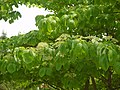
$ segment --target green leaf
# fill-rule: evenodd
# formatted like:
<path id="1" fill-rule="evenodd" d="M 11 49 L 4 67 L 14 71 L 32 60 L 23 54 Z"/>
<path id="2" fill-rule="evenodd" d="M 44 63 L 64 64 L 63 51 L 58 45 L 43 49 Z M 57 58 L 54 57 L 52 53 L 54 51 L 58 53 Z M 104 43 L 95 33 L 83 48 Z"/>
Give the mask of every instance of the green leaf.
<path id="1" fill-rule="evenodd" d="M 113 67 L 113 68 L 117 74 L 120 74 L 120 62 L 116 62 Z"/>
<path id="2" fill-rule="evenodd" d="M 52 69 L 51 68 L 47 68 L 46 71 L 46 75 L 51 76 L 52 72 Z"/>
<path id="3" fill-rule="evenodd" d="M 63 15 L 61 19 L 64 20 L 68 19 L 69 17 L 69 16 L 65 14 L 66 15 Z"/>
<path id="4" fill-rule="evenodd" d="M 84 21 L 86 20 L 81 20 L 80 25 L 81 30 L 82 29 L 85 28 L 85 22 Z"/>
<path id="5" fill-rule="evenodd" d="M 26 69 L 31 70 L 32 70 L 32 68 L 34 65 L 34 63 L 30 63 L 25 65 L 26 67 Z"/>
<path id="6" fill-rule="evenodd" d="M 99 43 L 97 47 L 97 55 L 101 55 L 105 47 L 104 44 L 100 43 Z"/>
<path id="7" fill-rule="evenodd" d="M 66 53 L 66 49 L 65 44 L 61 44 L 59 48 L 59 49 L 61 53 L 61 54 L 65 54 Z"/>
<path id="8" fill-rule="evenodd" d="M 46 68 L 41 68 L 39 71 L 39 76 L 41 77 L 45 76 L 46 72 Z"/>
<path id="9" fill-rule="evenodd" d="M 59 71 L 60 70 L 62 66 L 62 62 L 60 60 L 56 62 L 56 70 Z"/>
<path id="10" fill-rule="evenodd" d="M 2 61 L 0 59 L 0 72 L 1 70 Z"/>
<path id="11" fill-rule="evenodd" d="M 34 59 L 34 57 L 33 52 L 32 52 L 28 50 L 24 50 L 22 57 L 23 55 L 23 61 L 27 64 L 32 63 Z"/>
<path id="12" fill-rule="evenodd" d="M 38 26 L 39 21 L 45 17 L 42 15 L 37 15 L 35 18 L 36 23 Z"/>
<path id="13" fill-rule="evenodd" d="M 90 58 L 92 58 L 95 62 L 95 58 L 97 57 L 97 50 L 95 49 L 98 49 L 94 46 L 96 45 L 90 44 L 89 51 Z"/>
<path id="14" fill-rule="evenodd" d="M 111 63 L 113 59 L 113 52 L 114 51 L 110 50 L 108 52 L 108 59 Z"/>
<path id="15" fill-rule="evenodd" d="M 114 63 L 119 59 L 118 54 L 114 48 L 110 47 L 108 49 L 108 59 L 111 66 L 113 66 Z"/>
<path id="16" fill-rule="evenodd" d="M 75 21 L 73 19 L 69 19 L 68 21 L 68 25 L 71 27 L 74 27 L 75 25 Z"/>
<path id="17" fill-rule="evenodd" d="M 100 1 L 102 0 L 95 0 L 94 3 L 95 4 L 96 4 L 100 5 Z"/>
<path id="18" fill-rule="evenodd" d="M 4 73 L 6 72 L 7 64 L 7 62 L 5 61 L 3 61 L 0 67 L 1 67 L 1 72 Z"/>
<path id="19" fill-rule="evenodd" d="M 74 49 L 78 42 L 79 41 L 73 40 L 69 43 L 73 42 L 72 43 L 72 47 L 70 48 Z"/>
<path id="20" fill-rule="evenodd" d="M 85 56 L 82 56 L 82 52 L 84 52 L 84 50 L 82 48 L 82 44 L 80 43 L 78 43 L 73 50 L 73 56 L 71 57 L 75 58 L 80 57 L 81 58 Z"/>
<path id="21" fill-rule="evenodd" d="M 25 50 L 25 48 L 23 47 L 19 47 L 21 48 L 15 48 L 15 54 L 17 59 L 22 60 L 23 60 L 22 54 L 23 56 L 23 50 Z"/>
<path id="22" fill-rule="evenodd" d="M 86 53 L 87 55 L 88 53 L 88 49 L 89 51 L 88 47 L 87 42 L 83 41 L 82 44 L 82 46 L 84 50 Z"/>
<path id="23" fill-rule="evenodd" d="M 64 63 L 64 69 L 69 70 L 70 66 L 70 63 L 68 61 L 65 65 Z"/>
<path id="24" fill-rule="evenodd" d="M 14 20 L 12 19 L 10 20 L 9 21 L 10 24 L 14 22 Z"/>
<path id="25" fill-rule="evenodd" d="M 7 67 L 7 71 L 12 74 L 13 73 L 16 71 L 16 65 L 13 63 L 9 63 Z"/>
<path id="26" fill-rule="evenodd" d="M 99 11 L 100 11 L 98 7 L 94 6 L 92 9 L 92 15 L 93 17 L 97 17 L 99 15 Z"/>
<path id="27" fill-rule="evenodd" d="M 108 55 L 104 54 L 100 56 L 99 59 L 99 64 L 103 70 L 107 71 L 109 67 L 109 63 L 107 57 L 107 56 Z"/>

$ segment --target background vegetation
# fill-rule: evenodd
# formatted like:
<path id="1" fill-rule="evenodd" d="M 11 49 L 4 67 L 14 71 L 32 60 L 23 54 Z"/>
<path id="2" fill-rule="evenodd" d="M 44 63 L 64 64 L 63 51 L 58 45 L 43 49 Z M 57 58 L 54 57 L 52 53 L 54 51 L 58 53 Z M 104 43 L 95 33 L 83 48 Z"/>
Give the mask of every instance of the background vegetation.
<path id="1" fill-rule="evenodd" d="M 13 10 L 12 6 L 18 7 L 19 3 L 20 5 L 24 4 L 28 6 L 32 6 L 43 7 L 55 13 L 45 16 L 40 15 L 36 16 L 35 21 L 36 19 L 36 25 L 40 30 L 35 30 L 23 35 L 14 36 L 10 38 L 0 39 L 0 79 L 1 87 L 5 87 L 9 90 L 22 90 L 20 89 L 31 90 L 29 89 L 37 90 L 38 87 L 50 90 L 94 90 L 119 90 L 120 86 L 120 26 L 120 9 L 119 11 L 120 4 L 120 0 L 2 0 L 0 3 L 0 19 L 3 19 L 12 23 L 22 15 L 18 12 Z"/>

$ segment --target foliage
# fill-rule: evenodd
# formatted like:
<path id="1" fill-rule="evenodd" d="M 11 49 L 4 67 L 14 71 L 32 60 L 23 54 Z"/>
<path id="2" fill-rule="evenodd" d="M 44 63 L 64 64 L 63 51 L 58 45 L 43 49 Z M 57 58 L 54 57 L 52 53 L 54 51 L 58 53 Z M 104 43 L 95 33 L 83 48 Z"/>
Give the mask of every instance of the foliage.
<path id="1" fill-rule="evenodd" d="M 8 37 L 6 36 L 7 34 L 3 31 L 2 31 L 2 35 L 1 35 L 0 39 L 4 39 Z"/>
<path id="2" fill-rule="evenodd" d="M 24 35 L 14 36 L 0 41 L 0 51 L 1 49 L 0 55 L 1 59 L 0 60 L 0 83 L 8 82 L 13 83 L 15 90 L 23 88 L 26 90 L 32 87 L 38 87 L 43 88 L 42 85 L 46 88 L 58 90 L 118 90 L 120 87 L 120 81 L 118 81 L 120 77 L 120 34 L 119 36 L 120 28 L 120 9 L 119 11 L 120 1 L 118 0 L 58 0 L 16 0 L 3 0 L 0 4 L 1 9 L 0 10 L 3 14 L 1 14 L 0 18 L 6 20 L 7 20 L 11 23 L 21 15 L 16 13 L 18 11 L 13 12 L 12 5 L 18 7 L 18 4 L 24 4 L 30 6 L 34 5 L 39 7 L 43 7 L 54 12 L 54 14 L 44 16 L 40 15 L 36 16 L 35 21 L 36 19 L 36 25 L 40 30 L 32 31 Z"/>

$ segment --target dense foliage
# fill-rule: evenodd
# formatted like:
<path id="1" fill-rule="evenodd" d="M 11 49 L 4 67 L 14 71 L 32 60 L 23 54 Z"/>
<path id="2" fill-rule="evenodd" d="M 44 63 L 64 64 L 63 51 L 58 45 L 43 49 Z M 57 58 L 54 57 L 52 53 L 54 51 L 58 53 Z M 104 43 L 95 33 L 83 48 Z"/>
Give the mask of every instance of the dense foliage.
<path id="1" fill-rule="evenodd" d="M 15 36 L 8 38 L 0 40 L 0 83 L 4 84 L 10 88 L 12 84 L 12 90 L 18 90 L 22 89 L 22 88 L 26 90 L 32 88 L 42 88 L 60 90 L 118 90 L 120 87 L 120 37 L 120 9 L 119 11 L 120 4 L 120 0 L 2 0 L 0 3 L 0 19 L 8 20 L 11 23 L 19 17 L 21 17 L 20 13 L 16 11 L 13 11 L 13 6 L 18 7 L 19 4 L 24 4 L 28 6 L 32 6 L 43 7 L 55 13 L 44 16 L 40 15 L 36 16 L 35 21 L 36 19 L 36 25 L 40 30 L 35 30 L 23 35 Z"/>

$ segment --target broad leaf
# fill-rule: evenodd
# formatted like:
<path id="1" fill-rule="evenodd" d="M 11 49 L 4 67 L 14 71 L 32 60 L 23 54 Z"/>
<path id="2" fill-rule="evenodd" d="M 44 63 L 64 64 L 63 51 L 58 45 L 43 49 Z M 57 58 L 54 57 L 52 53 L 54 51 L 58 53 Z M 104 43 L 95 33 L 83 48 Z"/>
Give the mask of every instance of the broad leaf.
<path id="1" fill-rule="evenodd" d="M 104 54 L 100 56 L 99 59 L 99 64 L 103 70 L 107 71 L 109 67 L 109 63 L 107 57 L 108 56 Z"/>
<path id="2" fill-rule="evenodd" d="M 0 67 L 2 73 L 5 73 L 6 71 L 7 66 L 7 62 L 5 61 L 3 61 Z"/>
<path id="3" fill-rule="evenodd" d="M 116 73 L 120 75 L 120 62 L 116 62 L 113 67 L 113 69 L 114 69 Z"/>
<path id="4" fill-rule="evenodd" d="M 7 67 L 7 71 L 12 74 L 13 73 L 16 71 L 16 65 L 13 63 L 9 63 Z"/>
<path id="5" fill-rule="evenodd" d="M 41 77 L 45 76 L 46 72 L 46 68 L 41 68 L 39 71 L 39 76 Z"/>
<path id="6" fill-rule="evenodd" d="M 62 65 L 62 61 L 60 60 L 59 59 L 56 63 L 56 70 L 59 71 L 61 69 Z"/>
<path id="7" fill-rule="evenodd" d="M 33 63 L 31 62 L 35 59 L 34 58 L 33 52 L 29 51 L 30 50 L 25 50 L 23 53 L 23 60 L 26 64 Z"/>
<path id="8" fill-rule="evenodd" d="M 51 76 L 52 74 L 52 69 L 51 68 L 47 68 L 46 71 L 46 75 Z"/>

